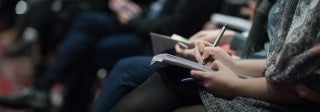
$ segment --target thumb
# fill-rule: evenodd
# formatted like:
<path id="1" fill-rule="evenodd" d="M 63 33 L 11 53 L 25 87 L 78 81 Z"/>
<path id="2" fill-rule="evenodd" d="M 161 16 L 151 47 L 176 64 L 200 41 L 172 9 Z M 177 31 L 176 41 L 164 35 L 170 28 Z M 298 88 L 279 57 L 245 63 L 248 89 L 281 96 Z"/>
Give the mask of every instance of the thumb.
<path id="1" fill-rule="evenodd" d="M 217 71 L 220 69 L 222 69 L 224 65 L 223 64 L 223 63 L 218 60 L 215 60 L 211 65 L 210 67 L 214 70 Z"/>
<path id="2" fill-rule="evenodd" d="M 206 76 L 206 73 L 202 71 L 193 70 L 192 69 L 190 73 L 191 75 L 191 76 L 198 80 L 204 80 Z"/>

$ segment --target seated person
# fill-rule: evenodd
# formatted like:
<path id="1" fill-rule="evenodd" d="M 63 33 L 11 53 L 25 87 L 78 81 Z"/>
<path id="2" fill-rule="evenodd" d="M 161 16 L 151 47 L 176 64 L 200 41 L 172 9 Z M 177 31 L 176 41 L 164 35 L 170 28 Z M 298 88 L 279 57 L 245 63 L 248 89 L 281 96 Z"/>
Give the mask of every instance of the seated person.
<path id="1" fill-rule="evenodd" d="M 172 91 L 170 85 L 179 88 L 183 88 L 185 84 L 178 81 L 181 80 L 172 79 L 176 84 L 172 85 L 164 83 L 171 78 L 164 79 L 164 75 L 170 76 L 173 78 L 180 74 L 179 70 L 172 68 L 171 71 L 166 71 L 167 74 L 161 74 L 161 77 L 156 74 L 152 75 L 149 79 L 121 100 L 115 107 L 113 111 L 117 112 L 134 111 L 144 112 L 149 111 L 171 111 L 179 106 L 195 104 L 202 104 L 206 111 L 212 112 L 215 111 L 306 111 L 319 111 L 320 95 L 319 82 L 314 80 L 319 80 L 318 65 L 320 49 L 319 41 L 319 12 L 317 12 L 319 1 L 315 0 L 307 2 L 298 0 L 294 1 L 289 1 L 277 1 L 276 5 L 273 5 L 270 11 L 268 22 L 269 37 L 271 38 L 270 50 L 267 59 L 251 60 L 234 60 L 224 51 L 218 47 L 205 47 L 210 44 L 203 43 L 196 50 L 194 55 L 198 62 L 202 63 L 203 59 L 210 57 L 211 63 L 207 65 L 217 71 L 212 71 L 208 72 L 193 70 L 190 73 L 200 86 L 196 94 L 192 91 L 182 90 Z M 254 78 L 243 79 L 238 76 L 243 74 L 253 77 Z M 297 14 L 294 10 L 298 10 L 302 12 Z M 310 30 L 306 31 L 305 28 L 315 30 Z M 316 6 L 310 7 L 311 4 Z"/>
<path id="2" fill-rule="evenodd" d="M 97 100 L 94 104 L 93 109 L 94 112 L 106 111 L 110 111 L 113 106 L 123 97 L 139 85 L 144 81 L 150 76 L 152 72 L 155 72 L 155 69 L 150 64 L 151 58 L 153 57 L 147 56 L 143 56 L 141 57 L 134 57 L 123 59 L 116 64 L 114 68 L 103 82 L 103 86 L 99 96 L 98 96 Z M 195 44 L 200 40 L 212 42 L 218 34 L 220 30 L 204 30 L 206 31 L 201 31 L 191 36 L 189 40 L 191 44 Z M 220 45 L 239 42 L 238 40 L 239 35 L 241 42 L 245 40 L 240 35 L 231 30 L 227 30 L 224 34 L 221 41 L 218 44 Z M 193 56 L 193 49 L 183 49 L 178 45 L 176 45 L 177 54 L 183 56 L 188 57 L 189 55 Z M 263 32 L 259 34 L 263 40 L 266 36 L 260 35 L 265 33 Z M 257 29 L 264 30 L 263 28 L 259 28 L 255 27 Z M 259 46 L 262 44 L 258 44 L 253 46 Z M 257 36 L 252 34 L 249 36 Z M 258 24 L 254 26 L 259 26 Z M 246 53 L 251 53 L 250 51 Z M 253 37 L 248 37 L 251 38 Z"/>
<path id="3" fill-rule="evenodd" d="M 97 69 L 103 67 L 110 69 L 117 60 L 124 57 L 141 54 L 143 49 L 149 42 L 149 38 L 145 38 L 151 31 L 166 34 L 170 34 L 174 32 L 188 36 L 201 29 L 201 26 L 211 14 L 219 9 L 219 5 L 221 1 L 203 0 L 198 1 L 192 0 L 157 0 L 151 1 L 135 0 L 142 2 L 152 2 L 153 5 L 142 5 L 130 0 L 110 0 L 110 5 L 114 2 L 126 2 L 128 6 L 120 10 L 115 10 L 114 14 L 103 12 L 97 12 L 93 11 L 82 13 L 74 22 L 67 36 L 60 46 L 57 54 L 53 62 L 48 69 L 38 81 L 37 79 L 33 89 L 28 89 L 29 92 L 22 91 L 12 95 L 0 97 L 0 103 L 8 107 L 23 108 L 30 107 L 34 109 L 46 109 L 48 106 L 48 98 L 51 88 L 54 83 L 63 80 L 66 89 L 63 106 L 69 109 L 64 111 L 81 111 L 85 110 L 91 97 L 91 92 L 93 83 L 96 76 L 95 74 Z M 132 8 L 132 10 L 127 10 L 127 8 Z"/>

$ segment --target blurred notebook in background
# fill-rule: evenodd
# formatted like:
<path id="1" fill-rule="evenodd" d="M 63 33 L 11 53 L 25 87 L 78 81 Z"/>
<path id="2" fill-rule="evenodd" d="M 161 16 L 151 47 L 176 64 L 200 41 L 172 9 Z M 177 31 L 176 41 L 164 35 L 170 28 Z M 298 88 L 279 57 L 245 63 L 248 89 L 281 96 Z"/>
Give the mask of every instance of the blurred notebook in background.
<path id="1" fill-rule="evenodd" d="M 240 18 L 239 17 L 235 17 L 221 14 L 217 13 L 216 13 L 211 16 L 211 22 L 216 23 L 220 25 L 222 25 L 227 24 L 229 28 L 230 28 L 244 32 L 242 31 L 249 31 L 251 27 L 251 23 L 252 24 L 249 20 Z"/>
<path id="2" fill-rule="evenodd" d="M 179 42 L 183 44 L 187 48 L 192 48 L 192 45 L 187 41 L 189 40 L 185 38 L 176 34 L 171 35 L 173 36 L 168 36 L 160 34 L 154 33 L 150 33 L 152 43 L 153 51 L 154 55 L 161 54 L 159 53 L 164 53 L 165 51 L 174 49 L 176 44 Z"/>

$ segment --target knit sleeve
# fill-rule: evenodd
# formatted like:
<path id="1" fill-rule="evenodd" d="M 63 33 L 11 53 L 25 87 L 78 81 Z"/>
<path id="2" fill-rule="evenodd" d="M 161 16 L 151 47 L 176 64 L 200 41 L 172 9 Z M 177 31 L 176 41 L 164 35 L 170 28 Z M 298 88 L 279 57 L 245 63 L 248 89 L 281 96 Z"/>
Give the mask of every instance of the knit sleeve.
<path id="1" fill-rule="evenodd" d="M 265 74 L 267 78 L 271 81 L 276 82 L 290 82 L 302 80 L 309 77 L 313 75 L 319 75 L 318 71 L 320 70 L 320 11 L 320 1 L 316 0 L 307 1 L 301 0 L 292 0 L 288 1 L 281 1 L 278 8 L 275 13 L 277 16 L 279 21 L 277 29 L 275 33 L 276 36 L 271 40 L 271 44 L 268 55 L 267 62 L 267 68 Z"/>

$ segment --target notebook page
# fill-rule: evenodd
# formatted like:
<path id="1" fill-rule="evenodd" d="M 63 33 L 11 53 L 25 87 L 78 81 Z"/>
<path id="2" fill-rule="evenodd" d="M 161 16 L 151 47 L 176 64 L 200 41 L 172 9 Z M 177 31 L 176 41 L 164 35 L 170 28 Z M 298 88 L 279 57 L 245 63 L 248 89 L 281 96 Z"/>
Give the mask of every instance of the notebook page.
<path id="1" fill-rule="evenodd" d="M 183 58 L 169 54 L 165 53 L 161 54 L 159 54 L 153 57 L 152 61 L 151 62 L 152 65 L 156 65 L 154 64 L 158 62 L 160 63 L 169 64 L 178 66 L 191 69 L 194 70 L 208 71 L 212 71 L 213 70 L 209 67 L 193 61 Z"/>

